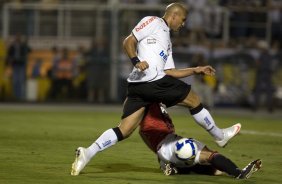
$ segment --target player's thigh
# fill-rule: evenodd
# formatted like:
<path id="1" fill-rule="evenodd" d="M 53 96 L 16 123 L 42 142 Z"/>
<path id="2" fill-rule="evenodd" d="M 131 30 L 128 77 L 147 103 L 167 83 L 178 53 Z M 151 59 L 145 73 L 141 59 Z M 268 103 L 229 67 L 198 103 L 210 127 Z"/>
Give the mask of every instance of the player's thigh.
<path id="1" fill-rule="evenodd" d="M 120 125 L 119 123 L 119 128 L 122 133 L 124 138 L 128 137 L 138 126 L 142 120 L 145 111 L 145 107 L 141 107 L 141 108 L 125 118 L 122 119 Z"/>
<path id="2" fill-rule="evenodd" d="M 209 148 L 205 146 L 201 151 L 199 159 L 199 163 L 202 164 L 208 164 L 209 162 L 209 160 L 210 156 L 215 152 L 209 149 Z"/>
<path id="3" fill-rule="evenodd" d="M 194 108 L 200 105 L 201 101 L 200 102 L 200 97 L 192 90 L 190 90 L 190 91 L 186 97 L 180 104 L 181 105 L 182 105 L 186 106 L 190 108 Z"/>

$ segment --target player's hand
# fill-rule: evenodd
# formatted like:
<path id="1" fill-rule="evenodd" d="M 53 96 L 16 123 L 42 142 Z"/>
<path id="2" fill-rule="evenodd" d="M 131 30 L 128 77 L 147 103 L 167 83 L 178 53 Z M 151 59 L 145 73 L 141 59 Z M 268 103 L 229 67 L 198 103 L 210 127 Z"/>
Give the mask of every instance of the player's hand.
<path id="1" fill-rule="evenodd" d="M 149 69 L 149 64 L 145 61 L 140 61 L 142 62 L 138 62 L 135 66 L 138 70 L 143 71 L 147 69 L 148 67 Z"/>
<path id="2" fill-rule="evenodd" d="M 215 75 L 216 70 L 212 67 L 209 65 L 205 66 L 200 66 L 196 67 L 195 72 L 195 73 L 199 74 L 203 74 L 212 76 Z"/>

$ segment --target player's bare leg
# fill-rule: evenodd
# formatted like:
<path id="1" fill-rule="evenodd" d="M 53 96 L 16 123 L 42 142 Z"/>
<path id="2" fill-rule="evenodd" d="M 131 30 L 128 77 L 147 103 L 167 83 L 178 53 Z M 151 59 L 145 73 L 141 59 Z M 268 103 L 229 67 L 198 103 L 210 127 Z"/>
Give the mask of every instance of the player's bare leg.
<path id="1" fill-rule="evenodd" d="M 262 163 L 260 159 L 255 160 L 249 163 L 246 167 L 241 170 L 235 163 L 228 158 L 221 154 L 210 150 L 206 147 L 201 151 L 200 160 L 204 163 L 208 162 L 209 163 L 215 168 L 220 171 L 222 171 L 228 174 L 229 175 L 234 177 L 238 179 L 246 179 L 250 177 L 253 173 L 257 171 L 262 167 Z"/>
<path id="2" fill-rule="evenodd" d="M 145 107 L 142 107 L 137 111 L 122 120 L 118 127 L 122 133 L 123 137 L 126 138 L 130 136 L 139 125 L 143 118 L 145 110 Z"/>

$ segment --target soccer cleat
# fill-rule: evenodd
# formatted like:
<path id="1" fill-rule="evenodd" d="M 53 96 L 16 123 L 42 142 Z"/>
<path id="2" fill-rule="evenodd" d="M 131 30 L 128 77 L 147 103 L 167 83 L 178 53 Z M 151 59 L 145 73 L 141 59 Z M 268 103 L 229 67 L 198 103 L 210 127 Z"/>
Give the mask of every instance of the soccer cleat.
<path id="1" fill-rule="evenodd" d="M 247 179 L 255 172 L 259 170 L 262 166 L 262 161 L 260 159 L 256 159 L 258 160 L 255 160 L 251 162 L 243 169 L 242 170 L 238 177 L 235 178 L 239 179 Z"/>
<path id="2" fill-rule="evenodd" d="M 82 147 L 78 147 L 76 150 L 75 155 L 76 156 L 75 160 L 72 165 L 71 175 L 75 176 L 79 175 L 79 174 L 81 171 L 86 165 L 89 161 L 91 159 L 87 158 L 86 151 L 86 149 Z"/>
<path id="3" fill-rule="evenodd" d="M 218 142 L 216 139 L 216 143 L 218 144 L 218 146 L 222 147 L 226 146 L 226 145 L 231 138 L 232 138 L 239 133 L 241 128 L 241 124 L 239 123 L 236 124 L 231 127 L 224 129 L 223 128 L 223 132 L 224 138 L 222 140 L 218 140 Z"/>

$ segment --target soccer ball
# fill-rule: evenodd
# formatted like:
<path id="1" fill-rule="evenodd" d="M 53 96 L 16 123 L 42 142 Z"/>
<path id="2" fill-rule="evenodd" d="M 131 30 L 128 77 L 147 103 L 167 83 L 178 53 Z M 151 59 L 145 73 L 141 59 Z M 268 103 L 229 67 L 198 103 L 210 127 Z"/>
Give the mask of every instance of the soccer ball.
<path id="1" fill-rule="evenodd" d="M 178 159 L 185 161 L 190 160 L 194 158 L 195 158 L 197 151 L 197 146 L 193 139 L 183 138 L 182 138 L 178 140 L 175 145 L 175 154 Z"/>

